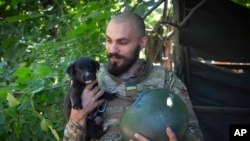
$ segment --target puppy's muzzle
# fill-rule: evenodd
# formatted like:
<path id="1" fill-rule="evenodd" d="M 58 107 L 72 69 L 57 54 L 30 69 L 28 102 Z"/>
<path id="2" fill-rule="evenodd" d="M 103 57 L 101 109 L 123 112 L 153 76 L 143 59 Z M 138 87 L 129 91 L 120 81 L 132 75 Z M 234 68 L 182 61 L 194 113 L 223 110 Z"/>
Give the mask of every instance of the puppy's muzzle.
<path id="1" fill-rule="evenodd" d="M 95 74 L 89 72 L 85 72 L 83 75 L 83 81 L 84 79 L 86 84 L 91 83 L 94 79 L 95 81 L 96 77 Z"/>

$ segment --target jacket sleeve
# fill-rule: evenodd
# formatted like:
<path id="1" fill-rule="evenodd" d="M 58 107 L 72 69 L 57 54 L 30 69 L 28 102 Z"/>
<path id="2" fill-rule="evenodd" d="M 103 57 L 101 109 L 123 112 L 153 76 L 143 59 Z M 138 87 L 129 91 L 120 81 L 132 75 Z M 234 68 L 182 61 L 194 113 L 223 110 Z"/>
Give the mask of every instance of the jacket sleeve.
<path id="1" fill-rule="evenodd" d="M 173 72 L 167 71 L 165 77 L 165 88 L 169 89 L 171 91 L 179 96 L 186 104 L 188 110 L 189 118 L 188 128 L 186 134 L 185 141 L 202 141 L 204 140 L 203 137 L 199 124 L 198 120 L 193 110 L 193 107 L 187 91 L 187 89 L 186 87 L 181 81 Z"/>
<path id="2" fill-rule="evenodd" d="M 64 133 L 63 141 L 86 141 L 86 128 L 80 125 L 72 120 L 69 120 L 65 128 Z"/>

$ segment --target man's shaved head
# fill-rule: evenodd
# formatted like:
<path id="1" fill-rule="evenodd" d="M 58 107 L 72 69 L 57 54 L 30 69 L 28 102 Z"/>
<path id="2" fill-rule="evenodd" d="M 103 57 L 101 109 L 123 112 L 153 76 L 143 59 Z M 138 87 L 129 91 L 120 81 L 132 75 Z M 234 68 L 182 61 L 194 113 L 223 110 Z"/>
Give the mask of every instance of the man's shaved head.
<path id="1" fill-rule="evenodd" d="M 113 17 L 110 22 L 118 22 L 116 23 L 131 21 L 134 25 L 134 27 L 140 39 L 141 38 L 145 36 L 145 24 L 142 18 L 138 15 L 134 13 L 127 11 L 122 13 L 121 13 Z"/>

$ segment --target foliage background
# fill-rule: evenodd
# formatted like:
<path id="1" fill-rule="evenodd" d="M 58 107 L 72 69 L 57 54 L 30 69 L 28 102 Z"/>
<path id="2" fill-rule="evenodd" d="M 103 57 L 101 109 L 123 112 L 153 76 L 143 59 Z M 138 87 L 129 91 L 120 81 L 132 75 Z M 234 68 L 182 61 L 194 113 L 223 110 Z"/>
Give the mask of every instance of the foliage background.
<path id="1" fill-rule="evenodd" d="M 0 101 L 0 138 L 7 141 L 24 140 L 61 140 L 64 128 L 66 122 L 62 110 L 62 102 L 67 90 L 68 77 L 65 71 L 68 65 L 77 58 L 81 56 L 89 56 L 101 62 L 106 60 L 104 45 L 104 40 L 105 26 L 112 15 L 125 10 L 130 10 L 142 15 L 148 11 L 157 1 L 127 0 L 123 1 L 115 0 L 105 0 L 101 1 L 97 0 L 28 0 L 0 0 Z M 149 21 L 153 24 L 157 21 L 151 16 Z M 160 14 L 162 10 L 156 11 Z"/>
<path id="2" fill-rule="evenodd" d="M 22 140 L 61 140 L 64 128 L 66 122 L 62 110 L 62 102 L 67 90 L 68 77 L 65 71 L 68 65 L 77 58 L 81 56 L 89 56 L 101 62 L 106 61 L 104 45 L 104 39 L 105 27 L 112 15 L 126 10 L 130 10 L 135 12 L 142 16 L 150 10 L 150 8 L 161 0 L 125 0 L 123 1 L 117 0 L 23 0 L 0 0 L 0 136 L 1 140 L 11 141 Z M 150 15 L 145 19 L 147 27 L 152 30 L 158 29 L 161 16 L 164 13 L 162 8 L 158 8 Z M 233 0 L 249 8 L 249 0 Z M 150 36 L 159 36 L 151 32 Z M 170 6 L 168 12 L 172 12 Z M 166 32 L 161 33 L 166 34 Z"/>

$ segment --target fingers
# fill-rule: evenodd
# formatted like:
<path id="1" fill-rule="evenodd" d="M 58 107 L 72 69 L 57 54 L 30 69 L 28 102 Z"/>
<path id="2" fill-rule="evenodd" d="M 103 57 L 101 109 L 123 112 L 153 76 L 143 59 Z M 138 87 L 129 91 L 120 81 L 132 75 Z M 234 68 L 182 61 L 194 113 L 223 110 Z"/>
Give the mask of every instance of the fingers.
<path id="1" fill-rule="evenodd" d="M 95 84 L 98 82 L 94 81 L 93 82 L 87 85 L 83 91 L 83 93 L 85 93 L 90 96 L 94 98 L 92 99 L 96 101 L 104 94 L 104 89 L 102 89 Z"/>
<path id="2" fill-rule="evenodd" d="M 101 88 L 96 85 L 97 83 L 97 81 L 95 80 L 89 84 L 86 85 L 83 91 L 83 93 L 85 93 L 89 95 L 89 96 L 93 96 L 97 94 L 98 90 L 99 92 Z"/>
<path id="3" fill-rule="evenodd" d="M 168 127 L 166 129 L 166 133 L 169 139 L 169 141 L 177 141 L 177 139 L 175 133 L 170 129 L 172 128 Z"/>
<path id="4" fill-rule="evenodd" d="M 106 100 L 103 99 L 101 99 L 97 101 L 97 106 L 99 106 Z"/>
<path id="5" fill-rule="evenodd" d="M 83 108 L 85 109 L 85 111 L 89 112 L 93 111 L 96 107 L 101 105 L 104 101 L 104 99 L 100 99 L 100 98 L 104 93 L 105 90 L 101 88 L 98 86 L 97 85 L 97 81 L 94 81 L 89 84 L 87 85 L 86 86 L 83 91 L 81 96 Z"/>
<path id="6" fill-rule="evenodd" d="M 175 133 L 170 129 L 172 128 L 168 127 L 166 129 L 166 133 L 169 139 L 169 141 L 177 141 L 177 139 Z M 135 133 L 134 135 L 137 140 L 140 141 L 149 141 L 149 140 L 140 134 L 139 133 Z M 134 140 L 129 140 L 132 141 Z"/>
<path id="7" fill-rule="evenodd" d="M 94 96 L 96 100 L 98 99 L 104 94 L 105 90 L 98 87 L 98 89 L 97 87 L 95 91 L 97 91 L 93 93 L 95 93 L 95 96 Z"/>
<path id="8" fill-rule="evenodd" d="M 92 83 L 86 85 L 81 95 L 81 97 L 83 109 L 77 110 L 71 109 L 70 119 L 71 119 L 76 122 L 82 125 L 84 125 L 88 114 L 92 112 L 95 108 L 101 105 L 104 101 L 104 99 L 99 99 L 103 94 L 104 93 L 104 89 L 101 89 L 101 88 L 97 86 L 97 81 L 93 81 Z"/>
<path id="9" fill-rule="evenodd" d="M 102 99 L 99 99 L 104 93 L 105 92 L 104 89 L 99 89 L 99 90 L 94 97 L 94 98 L 96 101 L 97 106 L 99 106 L 106 100 Z"/>
<path id="10" fill-rule="evenodd" d="M 137 140 L 140 141 L 149 141 L 149 140 L 145 138 L 145 137 L 138 133 L 135 133 L 134 135 Z M 132 141 L 131 139 L 130 141 Z"/>
<path id="11" fill-rule="evenodd" d="M 99 95 L 97 96 L 104 94 L 101 92 L 104 92 L 102 88 L 101 90 L 101 88 L 97 86 L 95 87 L 91 90 L 94 95 Z"/>

